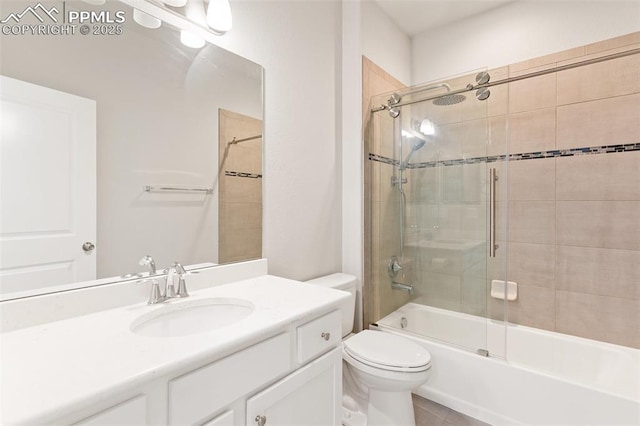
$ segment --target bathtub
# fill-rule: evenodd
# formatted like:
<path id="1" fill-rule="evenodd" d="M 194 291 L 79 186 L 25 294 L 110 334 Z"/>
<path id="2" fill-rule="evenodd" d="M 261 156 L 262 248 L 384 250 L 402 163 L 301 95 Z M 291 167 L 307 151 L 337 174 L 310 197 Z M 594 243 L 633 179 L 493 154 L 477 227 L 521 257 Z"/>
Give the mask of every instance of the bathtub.
<path id="1" fill-rule="evenodd" d="M 417 389 L 414 393 L 496 426 L 520 424 L 533 425 L 640 425 L 640 350 L 527 327 L 489 320 L 483 318 L 417 304 L 409 303 L 377 322 L 377 329 L 410 338 L 426 348 L 432 356 L 432 376 L 426 384 Z M 488 349 L 490 356 L 481 356 L 471 349 Z"/>

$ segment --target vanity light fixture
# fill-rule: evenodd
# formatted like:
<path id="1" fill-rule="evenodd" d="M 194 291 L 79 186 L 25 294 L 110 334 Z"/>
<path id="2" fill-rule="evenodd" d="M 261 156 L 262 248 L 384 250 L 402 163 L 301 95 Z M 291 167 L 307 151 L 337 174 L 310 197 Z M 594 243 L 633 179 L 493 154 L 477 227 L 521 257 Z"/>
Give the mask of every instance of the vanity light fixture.
<path id="1" fill-rule="evenodd" d="M 197 24 L 202 25 L 206 24 L 206 19 L 204 11 L 204 5 L 203 0 L 191 0 L 186 2 L 184 13 L 187 19 Z M 180 33 L 180 39 L 183 45 L 193 48 L 201 48 L 205 46 L 205 40 L 201 37 L 188 30 L 184 29 Z"/>
<path id="2" fill-rule="evenodd" d="M 188 2 L 188 0 L 162 0 L 162 2 L 168 6 L 175 7 L 181 7 L 185 6 Z"/>
<path id="3" fill-rule="evenodd" d="M 420 122 L 419 131 L 421 133 L 426 136 L 431 136 L 435 135 L 435 124 L 430 120 L 426 118 Z"/>
<path id="4" fill-rule="evenodd" d="M 182 44 L 188 47 L 197 49 L 201 48 L 205 46 L 205 40 L 198 36 L 187 30 L 181 30 L 180 35 L 180 40 Z"/>
<path id="5" fill-rule="evenodd" d="M 133 18 L 135 22 L 144 27 L 151 29 L 156 29 L 160 27 L 162 23 L 161 20 L 149 14 L 134 8 L 133 11 Z"/>
<path id="6" fill-rule="evenodd" d="M 222 35 L 232 28 L 232 15 L 229 0 L 209 0 L 207 11 L 206 20 L 207 24 L 213 31 L 219 35 Z"/>

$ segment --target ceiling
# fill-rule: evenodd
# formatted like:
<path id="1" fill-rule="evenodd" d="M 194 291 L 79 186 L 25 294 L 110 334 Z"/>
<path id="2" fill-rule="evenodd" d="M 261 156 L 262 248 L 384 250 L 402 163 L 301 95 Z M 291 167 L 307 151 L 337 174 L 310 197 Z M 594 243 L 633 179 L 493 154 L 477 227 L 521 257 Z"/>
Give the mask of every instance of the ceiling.
<path id="1" fill-rule="evenodd" d="M 516 0 L 375 0 L 384 11 L 407 35 L 411 36 L 470 17 Z"/>

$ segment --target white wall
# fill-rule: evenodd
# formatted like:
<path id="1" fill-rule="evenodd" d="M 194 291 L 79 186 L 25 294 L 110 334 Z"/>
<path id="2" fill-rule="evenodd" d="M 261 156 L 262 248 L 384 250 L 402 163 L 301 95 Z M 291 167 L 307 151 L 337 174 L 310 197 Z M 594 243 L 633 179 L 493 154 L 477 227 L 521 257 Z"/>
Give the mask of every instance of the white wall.
<path id="1" fill-rule="evenodd" d="M 387 72 L 406 85 L 411 85 L 411 40 L 383 11 L 377 3 L 371 0 L 361 1 L 361 54 L 367 57 Z"/>
<path id="2" fill-rule="evenodd" d="M 232 31 L 220 38 L 219 45 L 260 64 L 265 67 L 265 163 L 263 256 L 269 259 L 269 272 L 276 275 L 303 280 L 338 271 L 341 267 L 341 221 L 340 180 L 341 170 L 336 113 L 339 101 L 340 3 L 332 1 L 232 1 L 234 25 Z"/>
<path id="3" fill-rule="evenodd" d="M 611 38 L 640 30 L 640 1 L 530 1 L 514 2 L 448 26 L 436 29 L 414 36 L 412 43 L 412 84 L 419 84 L 474 70 L 485 66 L 493 68 Z"/>

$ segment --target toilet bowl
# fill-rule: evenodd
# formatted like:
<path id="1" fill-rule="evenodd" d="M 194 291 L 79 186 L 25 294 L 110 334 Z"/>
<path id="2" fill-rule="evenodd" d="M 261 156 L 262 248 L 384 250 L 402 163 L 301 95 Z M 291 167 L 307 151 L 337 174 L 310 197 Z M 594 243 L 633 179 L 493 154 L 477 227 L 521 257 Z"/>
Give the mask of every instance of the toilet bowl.
<path id="1" fill-rule="evenodd" d="M 423 347 L 401 336 L 370 330 L 365 330 L 356 334 L 352 334 L 355 305 L 356 278 L 346 274 L 334 274 L 309 281 L 308 283 L 350 292 L 353 297 L 341 307 L 343 318 L 343 408 L 342 424 L 346 426 L 380 426 L 384 425 L 405 426 L 415 426 L 411 390 L 418 387 L 427 381 L 430 375 L 431 357 Z"/>

